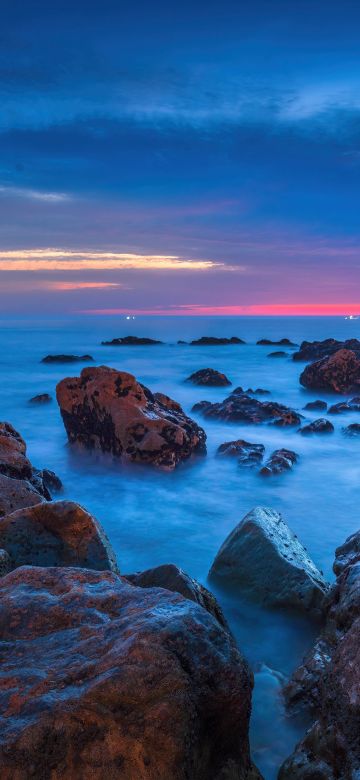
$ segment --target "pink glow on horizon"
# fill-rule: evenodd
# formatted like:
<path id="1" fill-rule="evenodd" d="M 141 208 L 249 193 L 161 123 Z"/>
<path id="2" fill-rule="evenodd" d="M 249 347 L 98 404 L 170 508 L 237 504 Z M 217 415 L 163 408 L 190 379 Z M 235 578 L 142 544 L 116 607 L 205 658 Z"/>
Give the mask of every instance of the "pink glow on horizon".
<path id="1" fill-rule="evenodd" d="M 243 315 L 254 316 L 343 316 L 360 314 L 360 303 L 334 304 L 310 303 L 312 304 L 262 304 L 227 306 L 209 306 L 190 304 L 175 306 L 168 309 L 162 307 L 150 309 L 135 309 L 119 308 L 84 310 L 79 313 L 85 314 L 104 315 L 150 315 L 183 316 L 239 316 Z"/>

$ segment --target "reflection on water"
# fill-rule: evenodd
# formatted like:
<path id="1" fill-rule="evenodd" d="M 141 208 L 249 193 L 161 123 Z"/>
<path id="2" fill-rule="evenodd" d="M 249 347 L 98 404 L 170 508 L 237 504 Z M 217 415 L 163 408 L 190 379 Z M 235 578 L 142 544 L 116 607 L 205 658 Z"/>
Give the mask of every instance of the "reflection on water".
<path id="1" fill-rule="evenodd" d="M 269 426 L 243 426 L 198 419 L 208 433 L 208 456 L 169 475 L 141 467 L 121 468 L 100 458 L 80 454 L 68 448 L 56 401 L 45 407 L 28 405 L 28 399 L 42 391 L 54 395 L 56 383 L 63 377 L 78 374 L 82 366 L 41 365 L 43 355 L 58 352 L 91 353 L 98 362 L 132 372 L 154 391 L 162 391 L 179 401 L 188 413 L 196 400 L 220 400 L 228 394 L 227 388 L 206 389 L 183 383 L 187 375 L 200 368 L 211 367 L 226 373 L 236 386 L 271 389 L 271 398 L 301 411 L 307 401 L 327 395 L 307 392 L 299 385 L 298 378 L 303 366 L 286 358 L 273 361 L 266 356 L 274 348 L 255 346 L 256 339 L 288 337 L 292 340 L 359 337 L 360 323 L 336 318 L 145 318 L 129 322 L 122 318 L 91 318 L 47 322 L 2 322 L 0 334 L 1 416 L 18 428 L 27 441 L 29 455 L 35 466 L 51 468 L 64 480 L 65 496 L 81 503 L 101 521 L 115 549 L 122 572 L 129 572 L 172 561 L 205 583 L 210 563 L 227 534 L 252 507 L 260 503 L 281 511 L 291 528 L 297 533 L 318 566 L 330 579 L 335 547 L 358 528 L 357 501 L 359 478 L 359 441 L 344 438 L 340 427 L 360 420 L 359 412 L 331 418 L 336 428 L 334 436 L 303 438 L 293 430 L 283 430 Z M 303 733 L 304 725 L 284 715 L 280 692 L 282 678 L 292 671 L 313 639 L 315 628 L 305 620 L 240 602 L 238 597 L 216 592 L 240 646 L 255 671 L 254 712 L 252 722 L 253 754 L 266 780 L 274 780 L 279 765 Z M 241 437 L 266 446 L 266 454 L 283 445 L 298 452 L 301 460 L 292 473 L 265 480 L 249 470 L 239 468 L 235 461 L 215 458 L 216 448 L 224 441 Z M 202 335 L 238 335 L 248 342 L 246 346 L 196 347 L 177 345 L 177 339 L 192 339 Z M 170 343 L 154 347 L 100 347 L 101 340 L 130 334 L 151 336 Z M 303 412 L 309 420 L 322 416 L 315 412 Z"/>

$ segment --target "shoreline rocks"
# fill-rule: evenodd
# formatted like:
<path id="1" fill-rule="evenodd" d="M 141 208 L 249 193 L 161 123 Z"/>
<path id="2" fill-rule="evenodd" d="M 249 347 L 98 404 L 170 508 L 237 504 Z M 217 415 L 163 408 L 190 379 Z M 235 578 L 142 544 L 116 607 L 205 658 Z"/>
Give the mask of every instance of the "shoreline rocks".
<path id="1" fill-rule="evenodd" d="M 300 377 L 300 383 L 305 387 L 309 389 L 321 389 L 341 394 L 346 394 L 360 388 L 360 358 L 353 351 L 346 349 L 342 349 L 333 353 L 330 357 L 326 357 L 320 360 L 306 366 Z"/>
<path id="2" fill-rule="evenodd" d="M 202 401 L 195 404 L 192 408 L 192 412 L 197 412 L 207 418 L 212 418 L 234 422 L 249 422 L 257 424 L 265 422 L 271 422 L 278 426 L 284 426 L 300 424 L 301 420 L 301 416 L 293 410 L 281 404 L 270 401 L 266 401 L 262 402 L 243 393 L 242 388 L 236 388 L 232 394 L 220 402 L 214 403 L 207 401 Z"/>
<path id="3" fill-rule="evenodd" d="M 24 507 L 41 503 L 44 499 L 51 500 L 51 494 L 46 482 L 52 480 L 54 485 L 56 481 L 60 482 L 54 473 L 47 470 L 39 471 L 33 467 L 26 454 L 26 444 L 24 440 L 11 424 L 6 422 L 0 422 L 0 516 Z"/>
<path id="4" fill-rule="evenodd" d="M 210 368 L 204 368 L 206 369 L 201 369 L 191 374 L 186 380 L 186 382 L 190 382 L 193 384 L 203 386 L 227 386 L 233 384 L 226 375 L 214 369 Z"/>
<path id="5" fill-rule="evenodd" d="M 203 429 L 184 413 L 180 405 L 163 395 L 153 395 L 150 390 L 139 383 L 133 375 L 103 366 L 83 369 L 79 377 L 63 379 L 57 386 L 57 398 L 66 431 L 70 442 L 86 449 L 97 450 L 108 453 L 123 462 L 149 464 L 164 470 L 173 470 L 178 464 L 194 455 L 202 455 L 206 453 L 206 435 Z"/>
<path id="6" fill-rule="evenodd" d="M 299 351 L 293 354 L 293 361 L 313 361 L 328 357 L 342 349 L 354 351 L 360 359 L 360 341 L 356 339 L 350 339 L 343 341 L 341 341 L 331 338 L 321 341 L 315 341 L 313 342 L 303 341 L 300 346 Z"/>
<path id="7" fill-rule="evenodd" d="M 41 360 L 41 362 L 47 364 L 55 363 L 60 363 L 60 364 L 64 363 L 85 362 L 93 362 L 94 358 L 90 355 L 81 355 L 83 356 L 68 354 L 70 355 L 60 354 L 58 355 L 48 355 Z"/>
<path id="8" fill-rule="evenodd" d="M 102 341 L 100 345 L 111 346 L 146 346 L 163 344 L 163 342 L 161 341 L 145 337 L 126 336 L 124 337 L 115 338 L 109 341 Z"/>

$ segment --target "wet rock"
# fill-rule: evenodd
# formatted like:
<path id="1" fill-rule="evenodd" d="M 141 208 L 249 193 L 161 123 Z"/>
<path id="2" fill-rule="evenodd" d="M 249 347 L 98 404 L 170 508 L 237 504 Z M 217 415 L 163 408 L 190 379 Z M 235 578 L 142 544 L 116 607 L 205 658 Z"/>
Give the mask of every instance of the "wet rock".
<path id="1" fill-rule="evenodd" d="M 234 441 L 226 442 L 219 446 L 217 453 L 222 456 L 229 457 L 236 457 L 240 465 L 254 467 L 259 465 L 262 461 L 265 450 L 264 445 L 251 443 L 240 439 Z"/>
<path id="2" fill-rule="evenodd" d="M 11 561 L 10 557 L 7 552 L 3 549 L 0 549 L 0 577 L 2 577 L 9 573 L 9 570 L 10 572 L 12 567 L 11 565 Z"/>
<path id="3" fill-rule="evenodd" d="M 322 411 L 326 411 L 327 407 L 327 403 L 325 401 L 319 400 L 314 400 L 316 401 L 309 402 L 305 405 L 304 409 L 306 410 L 313 411 L 311 410 L 318 411 L 316 410 Z"/>
<path id="4" fill-rule="evenodd" d="M 138 587 L 147 588 L 164 588 L 173 592 L 179 593 L 186 598 L 197 603 L 209 612 L 220 624 L 224 629 L 229 630 L 225 619 L 221 609 L 215 597 L 211 592 L 198 582 L 176 566 L 172 564 L 165 564 L 145 571 L 129 575 L 125 575 L 126 579 Z"/>
<path id="5" fill-rule="evenodd" d="M 167 470 L 172 470 L 180 463 L 193 455 L 206 453 L 206 434 L 201 427 L 184 413 L 179 405 L 166 397 L 155 396 L 135 379 L 133 375 L 103 366 L 84 369 L 79 377 L 63 379 L 57 386 L 57 398 L 69 441 L 91 450 L 95 449 L 110 454 L 124 462 L 148 464 Z"/>
<path id="6" fill-rule="evenodd" d="M 293 465 L 297 463 L 298 459 L 298 455 L 293 451 L 285 449 L 278 449 L 272 453 L 269 459 L 261 469 L 259 473 L 263 476 L 271 476 L 280 474 L 293 468 Z"/>
<path id="7" fill-rule="evenodd" d="M 276 511 L 267 508 L 257 507 L 244 517 L 227 538 L 220 549 L 214 561 L 209 574 L 210 578 L 214 578 L 219 584 L 239 588 L 242 594 L 256 600 L 266 606 L 293 608 L 297 610 L 308 612 L 316 616 L 321 614 L 328 587 L 322 575 L 309 557 L 306 550 Z"/>
<path id="8" fill-rule="evenodd" d="M 258 424 L 264 422 L 271 422 L 279 426 L 283 426 L 299 424 L 301 420 L 300 415 L 286 406 L 270 401 L 262 402 L 243 393 L 242 388 L 237 388 L 233 393 L 221 402 L 213 403 L 206 401 L 200 402 L 194 405 L 192 411 L 197 412 L 208 418 L 222 419 L 231 422 L 249 422 Z"/>
<path id="9" fill-rule="evenodd" d="M 99 523 L 77 503 L 67 501 L 41 503 L 37 505 L 20 509 L 0 519 L 0 545 L 9 553 L 11 560 L 11 569 L 25 565 L 36 566 L 66 566 L 81 567 L 98 570 L 107 570 L 118 571 L 114 553 Z"/>
<path id="10" fill-rule="evenodd" d="M 115 338 L 109 341 L 102 341 L 101 344 L 111 346 L 133 346 L 156 345 L 164 343 L 161 341 L 145 337 L 127 336 L 125 337 Z"/>
<path id="11" fill-rule="evenodd" d="M 45 486 L 51 494 L 59 492 L 63 489 L 63 484 L 59 477 L 52 471 L 48 469 L 43 469 L 38 472 Z"/>
<path id="12" fill-rule="evenodd" d="M 331 406 L 328 411 L 329 414 L 339 414 L 349 412 L 356 412 L 360 411 L 360 397 L 356 397 L 346 402 L 340 402 Z"/>
<path id="13" fill-rule="evenodd" d="M 29 403 L 36 404 L 44 404 L 51 402 L 52 400 L 51 396 L 47 393 L 43 393 L 32 397 L 29 401 Z"/>
<path id="14" fill-rule="evenodd" d="M 299 429 L 299 431 L 302 435 L 321 434 L 326 434 L 334 432 L 334 426 L 330 421 L 325 418 L 320 418 L 315 420 Z"/>
<path id="15" fill-rule="evenodd" d="M 343 429 L 344 434 L 350 437 L 355 437 L 360 436 L 360 424 L 358 423 L 353 423 Z"/>
<path id="16" fill-rule="evenodd" d="M 57 355 L 48 355 L 41 360 L 42 363 L 63 363 L 86 362 L 93 362 L 94 358 L 89 355 L 84 355 L 80 356 L 71 354 L 67 355 L 63 354 Z"/>
<path id="17" fill-rule="evenodd" d="M 332 780 L 357 778 L 360 763 L 359 721 L 360 713 L 360 532 L 350 537 L 336 552 L 334 570 L 337 575 L 336 584 L 331 588 L 326 605 L 326 622 L 322 633 L 285 689 L 285 695 L 288 705 L 295 710 L 306 706 L 313 714 L 313 724 L 288 760 L 284 764 L 279 775 L 280 780 L 306 780 L 317 777 Z"/>
<path id="18" fill-rule="evenodd" d="M 356 339 L 350 339 L 345 341 L 341 341 L 331 338 L 321 341 L 316 341 L 312 342 L 304 341 L 301 343 L 299 351 L 293 354 L 293 360 L 298 361 L 315 361 L 331 355 L 340 350 L 346 349 L 355 352 L 360 359 L 360 341 Z"/>
<path id="19" fill-rule="evenodd" d="M 252 676 L 229 635 L 206 610 L 189 600 L 163 589 L 136 588 L 112 573 L 68 568 L 21 568 L 7 575 L 0 583 L 2 642 L 1 678 L 7 682 L 1 688 L 0 775 L 5 779 L 27 780 L 29 773 L 37 778 L 100 780 L 104 777 L 152 780 L 205 780 L 235 779 L 252 780 L 260 777 L 251 763 L 248 739 Z"/>
<path id="20" fill-rule="evenodd" d="M 272 340 L 268 339 L 264 338 L 266 339 L 261 339 L 257 341 L 257 345 L 272 346 L 292 346 L 290 347 L 297 346 L 297 345 L 287 338 L 283 338 L 277 341 Z"/>
<path id="21" fill-rule="evenodd" d="M 246 390 L 241 387 L 237 387 L 233 392 L 237 395 L 270 395 L 271 393 L 270 391 L 262 388 L 256 388 L 255 390 L 251 388 L 246 389 Z"/>
<path id="22" fill-rule="evenodd" d="M 0 517 L 21 508 L 35 505 L 45 501 L 44 497 L 37 491 L 29 481 L 21 479 L 12 478 L 0 473 Z"/>
<path id="23" fill-rule="evenodd" d="M 206 369 L 201 369 L 195 372 L 188 377 L 186 381 L 192 383 L 196 385 L 209 386 L 226 386 L 232 384 L 226 375 L 214 369 L 210 368 L 204 368 Z"/>
<path id="24" fill-rule="evenodd" d="M 24 440 L 11 424 L 6 422 L 0 422 L 0 473 L 9 477 L 13 477 L 19 479 L 30 479 L 32 475 L 32 467 L 30 462 L 26 456 L 26 444 Z"/>
<path id="25" fill-rule="evenodd" d="M 300 383 L 304 386 L 310 389 L 322 389 L 342 394 L 346 394 L 360 388 L 360 359 L 353 351 L 346 349 L 342 349 L 329 356 L 306 366 L 300 377 Z"/>
<path id="26" fill-rule="evenodd" d="M 268 354 L 267 357 L 272 358 L 278 358 L 287 357 L 287 353 L 283 351 L 275 351 Z"/>
<path id="27" fill-rule="evenodd" d="M 230 345 L 245 344 L 246 342 L 240 338 L 236 337 L 227 338 L 221 337 L 220 338 L 216 337 L 209 337 L 203 336 L 203 337 L 191 341 L 190 344 L 193 345 L 203 346 L 204 345 L 213 346 Z"/>

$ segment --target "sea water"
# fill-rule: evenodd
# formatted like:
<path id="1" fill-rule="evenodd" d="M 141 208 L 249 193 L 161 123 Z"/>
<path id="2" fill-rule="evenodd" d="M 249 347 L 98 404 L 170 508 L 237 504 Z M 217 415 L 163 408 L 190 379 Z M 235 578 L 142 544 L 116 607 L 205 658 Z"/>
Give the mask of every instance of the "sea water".
<path id="1" fill-rule="evenodd" d="M 11 422 L 27 441 L 29 456 L 35 467 L 53 469 L 65 484 L 62 497 L 79 502 L 100 520 L 115 550 L 122 574 L 172 562 L 206 585 L 208 570 L 220 545 L 241 518 L 257 504 L 278 510 L 306 547 L 311 557 L 331 582 L 334 549 L 359 527 L 358 505 L 360 466 L 360 440 L 345 438 L 341 427 L 360 420 L 360 414 L 352 413 L 330 417 L 336 428 L 333 435 L 302 437 L 294 428 L 284 429 L 266 425 L 244 425 L 207 420 L 193 415 L 207 432 L 208 456 L 180 467 L 170 474 L 139 466 L 125 468 L 97 456 L 71 451 L 55 399 L 55 386 L 61 378 L 78 375 L 83 365 L 41 364 L 41 358 L 50 353 L 90 353 L 96 362 L 132 373 L 151 390 L 163 392 L 180 402 L 189 415 L 194 403 L 201 400 L 219 401 L 231 391 L 227 388 L 203 388 L 184 382 L 191 372 L 210 366 L 227 374 L 235 386 L 270 389 L 270 398 L 300 411 L 308 401 L 319 397 L 334 403 L 334 398 L 323 393 L 306 391 L 298 382 L 304 364 L 292 361 L 292 348 L 257 346 L 256 341 L 264 337 L 277 340 L 285 336 L 295 342 L 333 337 L 341 339 L 360 337 L 360 321 L 337 318 L 264 318 L 142 317 L 129 321 L 125 317 L 81 316 L 54 320 L 3 320 L 0 329 L 0 419 Z M 266 610 L 216 589 L 217 596 L 240 647 L 255 672 L 251 737 L 253 758 L 267 780 L 275 779 L 280 765 L 302 735 L 307 724 L 285 714 L 280 689 L 313 641 L 316 628 L 308 619 L 274 610 Z M 236 459 L 216 458 L 216 450 L 221 443 L 238 438 L 265 445 L 267 457 L 275 448 L 285 447 L 296 451 L 301 457 L 292 472 L 265 479 L 255 471 L 237 466 Z M 176 344 L 179 339 L 187 341 L 202 336 L 239 336 L 248 343 L 239 346 L 201 347 Z M 162 345 L 147 347 L 103 347 L 100 341 L 128 335 L 147 336 L 165 341 Z M 54 398 L 50 405 L 29 405 L 30 397 L 47 391 Z M 286 350 L 287 358 L 268 358 L 268 354 L 277 349 Z M 324 415 L 318 412 L 303 412 L 308 421 Z"/>

